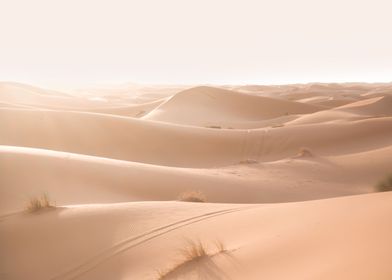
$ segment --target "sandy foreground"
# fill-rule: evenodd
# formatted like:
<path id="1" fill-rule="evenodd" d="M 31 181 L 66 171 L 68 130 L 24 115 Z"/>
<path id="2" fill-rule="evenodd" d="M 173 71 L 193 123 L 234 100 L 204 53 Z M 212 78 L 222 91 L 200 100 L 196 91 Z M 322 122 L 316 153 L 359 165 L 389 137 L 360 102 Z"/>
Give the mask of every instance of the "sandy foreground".
<path id="1" fill-rule="evenodd" d="M 378 192 L 376 184 L 392 172 L 392 84 L 319 84 L 268 86 L 182 86 L 170 85 L 152 86 L 128 85 L 68 91 L 49 90 L 18 83 L 2 82 L 0 86 L 0 279 L 292 279 L 392 279 L 392 218 L 392 192 Z M 32 212 L 27 210 L 30 199 L 47 194 L 53 206 Z M 196 190 L 206 199 L 205 203 L 178 201 L 179 194 Z"/>

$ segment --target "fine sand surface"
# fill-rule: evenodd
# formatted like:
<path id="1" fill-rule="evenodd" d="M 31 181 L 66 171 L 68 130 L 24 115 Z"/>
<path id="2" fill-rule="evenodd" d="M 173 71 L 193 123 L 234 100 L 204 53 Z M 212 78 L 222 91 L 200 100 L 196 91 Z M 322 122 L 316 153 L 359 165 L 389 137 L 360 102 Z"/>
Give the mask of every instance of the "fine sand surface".
<path id="1" fill-rule="evenodd" d="M 392 257 L 392 192 L 377 192 L 376 184 L 392 172 L 392 84 L 319 84 L 267 86 L 258 85 L 236 86 L 182 86 L 170 85 L 150 86 L 131 84 L 115 87 L 89 88 L 70 91 L 50 90 L 18 83 L 2 82 L 0 88 L 0 279 L 236 279 L 392 279 L 392 268 L 388 262 Z M 46 194 L 53 206 L 32 212 L 25 210 L 30 200 Z M 178 201 L 179 194 L 191 191 L 199 192 L 205 203 Z M 186 257 L 183 252 L 192 244 L 196 248 L 199 241 L 206 253 Z"/>

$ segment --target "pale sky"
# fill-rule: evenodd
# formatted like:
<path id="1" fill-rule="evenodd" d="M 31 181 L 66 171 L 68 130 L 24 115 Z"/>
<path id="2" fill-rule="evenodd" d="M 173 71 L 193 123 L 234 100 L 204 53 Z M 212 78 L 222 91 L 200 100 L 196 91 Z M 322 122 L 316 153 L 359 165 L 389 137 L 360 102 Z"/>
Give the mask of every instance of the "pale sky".
<path id="1" fill-rule="evenodd" d="M 386 0 L 236 0 L 139 0 L 0 0 L 0 80 L 22 82 L 44 86 L 134 82 L 153 83 L 277 84 L 301 82 L 392 81 L 392 0 Z"/>

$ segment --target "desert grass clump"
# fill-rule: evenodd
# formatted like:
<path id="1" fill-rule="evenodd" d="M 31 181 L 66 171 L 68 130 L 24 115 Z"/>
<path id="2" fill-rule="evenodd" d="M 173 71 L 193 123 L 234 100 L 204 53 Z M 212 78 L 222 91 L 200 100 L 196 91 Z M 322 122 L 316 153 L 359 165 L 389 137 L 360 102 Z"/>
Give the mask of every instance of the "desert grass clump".
<path id="1" fill-rule="evenodd" d="M 257 160 L 253 159 L 244 159 L 246 160 L 242 160 L 238 163 L 243 164 L 255 164 L 259 163 Z"/>
<path id="2" fill-rule="evenodd" d="M 206 128 L 217 129 L 222 129 L 222 127 L 217 125 L 208 125 L 210 126 L 206 126 Z"/>
<path id="3" fill-rule="evenodd" d="M 310 149 L 306 148 L 302 147 L 301 149 L 300 147 L 298 154 L 294 157 L 297 158 L 311 158 L 316 156 L 314 154 Z"/>
<path id="4" fill-rule="evenodd" d="M 43 194 L 39 197 L 34 197 L 30 198 L 26 207 L 26 210 L 29 212 L 36 212 L 42 209 L 45 209 L 54 207 L 50 201 L 49 197 L 46 193 L 44 194 Z"/>
<path id="5" fill-rule="evenodd" d="M 392 191 L 392 173 L 391 173 L 382 180 L 376 185 L 376 189 L 379 193 L 380 192 Z"/>
<path id="6" fill-rule="evenodd" d="M 187 191 L 180 194 L 177 199 L 180 201 L 189 202 L 206 202 L 206 196 L 200 191 Z"/>
<path id="7" fill-rule="evenodd" d="M 208 256 L 208 251 L 205 245 L 199 240 L 193 241 L 195 240 L 187 240 L 185 248 L 178 250 L 181 254 L 185 261 L 195 260 Z"/>
<path id="8" fill-rule="evenodd" d="M 181 269 L 192 263 L 205 260 L 219 254 L 224 253 L 228 253 L 228 251 L 223 243 L 219 241 L 214 242 L 213 250 L 209 250 L 205 243 L 203 243 L 199 240 L 186 240 L 184 248 L 179 249 L 178 252 L 181 258 L 181 259 L 177 264 L 170 268 L 165 270 L 157 270 L 158 280 L 168 279 Z"/>

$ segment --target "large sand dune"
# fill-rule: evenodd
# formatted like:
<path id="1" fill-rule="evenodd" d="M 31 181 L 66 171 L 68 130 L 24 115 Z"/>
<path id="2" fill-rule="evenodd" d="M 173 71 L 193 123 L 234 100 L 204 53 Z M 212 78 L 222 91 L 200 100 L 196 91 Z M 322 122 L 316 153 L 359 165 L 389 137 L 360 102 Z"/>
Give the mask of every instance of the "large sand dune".
<path id="1" fill-rule="evenodd" d="M 246 128 L 248 123 L 254 121 L 261 121 L 294 114 L 303 114 L 315 112 L 325 108 L 316 106 L 272 98 L 242 94 L 237 92 L 211 87 L 203 86 L 189 89 L 178 93 L 142 118 L 144 119 L 207 127 Z"/>
<path id="2" fill-rule="evenodd" d="M 17 83 L 1 82 L 0 90 L 0 279 L 299 279 L 391 279 L 392 271 L 388 261 L 392 257 L 391 224 L 392 197 L 390 192 L 372 193 L 381 189 L 375 185 L 392 171 L 392 85 L 355 83 L 339 84 L 250 85 L 204 86 L 189 87 L 170 85 L 155 86 L 127 85 L 70 91 L 52 90 Z M 188 245 L 190 240 L 205 243 L 206 255 L 185 260 L 179 251 Z M 31 199 L 45 193 L 56 206 L 30 212 L 25 209 Z M 179 195 L 188 191 L 200 191 L 208 203 L 176 202 Z"/>

